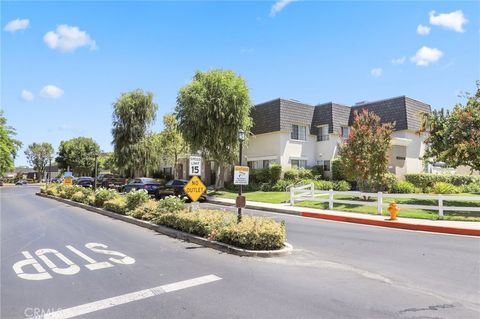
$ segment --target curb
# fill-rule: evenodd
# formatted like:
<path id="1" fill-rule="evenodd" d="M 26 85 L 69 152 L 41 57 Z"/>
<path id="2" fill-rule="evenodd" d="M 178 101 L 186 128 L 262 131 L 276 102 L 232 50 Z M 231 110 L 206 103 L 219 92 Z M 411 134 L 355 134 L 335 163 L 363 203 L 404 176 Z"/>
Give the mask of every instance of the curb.
<path id="1" fill-rule="evenodd" d="M 37 196 L 56 200 L 71 206 L 77 207 L 119 220 L 158 232 L 167 236 L 198 244 L 207 247 L 215 249 L 223 252 L 245 257 L 279 257 L 288 255 L 293 251 L 293 247 L 289 243 L 285 242 L 285 247 L 281 249 L 272 251 L 264 250 L 249 250 L 240 248 L 227 244 L 211 240 L 184 232 L 163 226 L 154 224 L 150 222 L 134 218 L 126 215 L 122 215 L 99 208 L 65 199 L 41 193 L 36 193 Z"/>
<path id="2" fill-rule="evenodd" d="M 480 230 L 476 229 L 442 226 L 406 223 L 399 221 L 375 220 L 366 218 L 343 216 L 324 213 L 302 212 L 292 211 L 284 209 L 259 206 L 248 204 L 247 203 L 246 208 L 251 209 L 255 209 L 285 214 L 300 216 L 304 217 L 321 219 L 344 222 L 370 225 L 383 227 L 403 229 L 417 231 L 421 231 L 441 233 L 472 236 L 480 236 Z M 209 203 L 227 206 L 235 206 L 235 203 L 228 203 L 209 198 L 206 199 Z"/>

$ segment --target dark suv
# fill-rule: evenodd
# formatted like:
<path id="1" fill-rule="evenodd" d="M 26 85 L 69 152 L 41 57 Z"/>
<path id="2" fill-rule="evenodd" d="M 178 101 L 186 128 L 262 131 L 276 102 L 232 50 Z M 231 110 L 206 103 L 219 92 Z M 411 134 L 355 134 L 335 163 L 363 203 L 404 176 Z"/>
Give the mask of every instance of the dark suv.
<path id="1" fill-rule="evenodd" d="M 157 199 L 161 199 L 166 197 L 169 196 L 178 196 L 182 198 L 183 199 L 189 200 L 189 199 L 184 190 L 185 185 L 188 183 L 188 180 L 180 179 L 173 179 L 175 180 L 171 180 L 164 185 L 160 186 L 157 190 L 155 196 Z M 206 199 L 203 194 L 198 201 L 205 201 Z"/>

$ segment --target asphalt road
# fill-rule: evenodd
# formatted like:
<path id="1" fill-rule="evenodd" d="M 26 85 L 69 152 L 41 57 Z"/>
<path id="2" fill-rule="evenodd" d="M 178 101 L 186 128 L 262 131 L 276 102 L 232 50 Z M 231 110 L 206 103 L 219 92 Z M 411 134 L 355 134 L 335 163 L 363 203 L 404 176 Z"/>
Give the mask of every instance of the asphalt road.
<path id="1" fill-rule="evenodd" d="M 278 258 L 250 258 L 234 256 L 167 237 L 149 230 L 34 195 L 37 187 L 0 188 L 1 256 L 1 318 L 32 318 L 42 313 L 48 318 L 345 318 L 480 318 L 480 239 L 471 237 L 415 232 L 318 220 L 256 211 L 247 212 L 286 220 L 288 241 L 296 248 L 292 255 Z"/>

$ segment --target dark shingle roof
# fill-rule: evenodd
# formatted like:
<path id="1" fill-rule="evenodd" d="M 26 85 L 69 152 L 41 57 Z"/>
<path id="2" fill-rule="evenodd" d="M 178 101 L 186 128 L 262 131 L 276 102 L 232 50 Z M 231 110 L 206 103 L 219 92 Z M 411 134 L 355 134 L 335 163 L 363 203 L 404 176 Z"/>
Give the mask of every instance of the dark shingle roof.
<path id="1" fill-rule="evenodd" d="M 310 125 L 310 134 L 317 135 L 317 126 L 327 124 L 329 125 L 329 134 L 334 132 L 340 134 L 341 126 L 350 126 L 353 122 L 355 111 L 366 109 L 375 113 L 380 117 L 382 123 L 395 122 L 395 130 L 405 130 L 407 129 L 417 131 L 420 127 L 420 120 L 419 113 L 424 112 L 430 112 L 430 105 L 405 96 L 401 96 L 393 98 L 372 102 L 365 103 L 351 107 L 331 102 L 314 106 L 296 101 L 283 99 L 277 99 L 257 105 L 253 108 L 251 113 L 254 124 L 252 130 L 252 134 L 260 134 L 278 131 L 290 131 L 293 124 L 299 124 Z"/>

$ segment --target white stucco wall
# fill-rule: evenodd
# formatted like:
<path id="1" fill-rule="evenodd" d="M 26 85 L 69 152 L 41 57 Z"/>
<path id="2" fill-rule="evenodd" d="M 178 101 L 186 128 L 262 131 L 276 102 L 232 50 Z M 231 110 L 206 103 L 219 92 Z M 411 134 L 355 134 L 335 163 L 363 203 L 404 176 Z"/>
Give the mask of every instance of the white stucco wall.
<path id="1" fill-rule="evenodd" d="M 392 134 L 392 138 L 393 137 L 405 138 L 411 140 L 409 144 L 406 147 L 405 173 L 421 173 L 424 169 L 422 160 L 419 158 L 424 155 L 425 147 L 424 141 L 425 139 L 425 135 L 418 135 L 412 131 L 404 130 L 402 131 L 397 131 Z"/>

